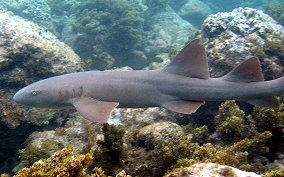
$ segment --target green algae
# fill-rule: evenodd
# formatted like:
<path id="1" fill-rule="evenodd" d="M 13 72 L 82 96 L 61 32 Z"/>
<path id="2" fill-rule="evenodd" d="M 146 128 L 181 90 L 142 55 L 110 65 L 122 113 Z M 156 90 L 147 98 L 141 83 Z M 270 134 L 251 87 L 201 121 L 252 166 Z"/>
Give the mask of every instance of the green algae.
<path id="1" fill-rule="evenodd" d="M 116 172 L 123 170 L 123 165 L 122 158 L 123 158 L 125 154 L 124 155 L 123 139 L 125 132 L 125 127 L 121 125 L 114 125 L 104 124 L 103 127 L 104 140 L 98 142 L 98 148 L 93 151 L 95 155 L 95 164 L 93 165 L 101 167 L 105 170 L 110 174 L 116 174 Z"/>
<path id="2" fill-rule="evenodd" d="M 236 142 L 244 138 L 241 134 L 244 127 L 244 115 L 245 117 L 244 111 L 240 110 L 238 106 L 236 104 L 234 100 L 231 100 L 227 101 L 219 107 L 219 113 L 215 116 L 216 132 L 217 133 L 221 135 L 221 140 L 225 142 L 230 143 Z"/>
<path id="3" fill-rule="evenodd" d="M 144 33 L 143 27 L 144 21 L 141 15 L 141 9 L 136 1 L 126 0 L 112 0 L 108 1 L 102 0 L 89 0 L 81 3 L 74 8 L 77 20 L 73 25 L 75 30 L 80 32 L 84 32 L 90 36 L 94 38 L 97 36 L 103 36 L 105 45 L 112 53 L 121 54 L 122 51 L 127 51 L 134 48 L 138 47 L 143 39 Z"/>
<path id="4" fill-rule="evenodd" d="M 268 172 L 263 175 L 263 177 L 283 177 L 284 175 L 284 169 L 279 169 L 281 170 L 276 170 Z"/>
<path id="5" fill-rule="evenodd" d="M 201 144 L 205 143 L 209 137 L 210 135 L 208 131 L 208 126 L 204 125 L 205 126 L 195 128 L 194 130 L 193 128 L 192 135 L 193 133 L 191 141 L 193 142 L 197 142 Z"/>

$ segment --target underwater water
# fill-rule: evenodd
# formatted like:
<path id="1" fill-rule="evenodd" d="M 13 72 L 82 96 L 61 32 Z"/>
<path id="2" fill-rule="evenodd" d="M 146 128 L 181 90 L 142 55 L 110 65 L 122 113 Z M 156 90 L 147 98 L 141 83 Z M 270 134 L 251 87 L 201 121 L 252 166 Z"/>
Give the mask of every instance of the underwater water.
<path id="1" fill-rule="evenodd" d="M 181 176 L 185 174 L 202 175 L 198 172 L 205 166 L 209 173 L 216 172 L 215 176 L 242 176 L 241 169 L 246 175 L 257 176 L 284 176 L 284 111 L 282 85 L 284 58 L 284 0 L 100 0 L 0 0 L 0 170 L 0 174 L 19 177 L 35 175 L 46 176 L 104 176 Z M 71 74 L 68 78 L 50 80 L 35 87 L 31 87 L 14 96 L 16 92 L 28 85 L 40 80 L 69 73 L 94 70 L 109 74 L 98 77 L 97 73 L 84 75 Z M 41 95 L 39 88 L 51 91 L 48 95 L 27 101 L 27 97 Z M 48 107 L 73 106 L 69 109 L 35 108 L 40 104 Z M 201 42 L 195 40 L 180 53 L 181 49 L 197 37 Z M 84 99 L 87 93 L 95 95 L 93 99 Z M 107 113 L 111 113 L 108 123 L 97 123 L 108 119 Z M 88 90 L 87 86 L 92 85 L 99 90 Z M 165 69 L 158 74 L 149 70 Z M 43 163 L 33 166 L 41 158 Z M 131 70 L 145 70 L 138 73 Z M 207 79 L 225 76 L 221 79 Z M 274 80 L 269 83 L 262 80 Z M 216 163 L 212 167 L 209 163 Z"/>

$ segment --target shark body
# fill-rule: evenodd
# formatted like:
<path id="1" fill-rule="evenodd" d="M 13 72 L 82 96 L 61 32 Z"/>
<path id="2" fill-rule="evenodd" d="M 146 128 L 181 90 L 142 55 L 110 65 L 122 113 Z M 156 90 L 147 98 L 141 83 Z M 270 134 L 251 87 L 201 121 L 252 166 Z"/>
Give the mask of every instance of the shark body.
<path id="1" fill-rule="evenodd" d="M 232 99 L 245 101 L 254 105 L 262 106 L 268 108 L 277 108 L 280 102 L 273 96 L 280 96 L 284 94 L 284 77 L 269 81 L 264 81 L 259 61 L 256 57 L 252 57 L 242 63 L 225 76 L 218 78 L 209 78 L 209 74 L 205 48 L 197 38 L 188 44 L 177 56 L 170 64 L 163 68 L 158 70 L 116 71 L 91 71 L 74 73 L 57 76 L 36 82 L 18 91 L 13 97 L 16 102 L 36 107 L 44 107 L 53 108 L 74 106 L 81 115 L 87 119 L 94 122 L 106 122 L 112 111 L 115 107 L 126 108 L 157 107 L 162 107 L 179 113 L 190 114 L 194 112 L 206 101 L 216 101 Z"/>

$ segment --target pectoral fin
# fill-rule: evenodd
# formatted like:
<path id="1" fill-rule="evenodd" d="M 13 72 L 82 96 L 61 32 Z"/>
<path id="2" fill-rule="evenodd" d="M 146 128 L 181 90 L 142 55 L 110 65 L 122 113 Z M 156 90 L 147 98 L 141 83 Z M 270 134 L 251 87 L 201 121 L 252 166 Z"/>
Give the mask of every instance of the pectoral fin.
<path id="1" fill-rule="evenodd" d="M 196 112 L 196 111 L 199 107 L 205 103 L 204 101 L 172 101 L 164 104 L 161 106 L 172 111 L 185 114 L 190 114 Z"/>
<path id="2" fill-rule="evenodd" d="M 81 115 L 85 118 L 93 122 L 103 123 L 107 122 L 108 119 L 113 109 L 118 106 L 119 103 L 115 102 L 105 102 L 96 100 L 92 98 L 86 97 L 82 97 L 84 98 L 80 98 L 73 103 L 74 106 Z"/>

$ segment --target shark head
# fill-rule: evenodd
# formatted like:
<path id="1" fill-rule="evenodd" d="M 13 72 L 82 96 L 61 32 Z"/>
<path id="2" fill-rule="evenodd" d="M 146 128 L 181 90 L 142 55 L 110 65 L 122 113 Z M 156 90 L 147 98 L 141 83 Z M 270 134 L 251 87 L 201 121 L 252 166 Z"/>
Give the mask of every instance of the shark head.
<path id="1" fill-rule="evenodd" d="M 57 92 L 54 92 L 53 86 L 49 84 L 48 83 L 46 80 L 42 80 L 34 83 L 23 88 L 16 93 L 13 98 L 17 103 L 24 104 L 29 106 L 38 107 L 47 107 L 51 108 L 54 107 L 58 107 L 59 99 L 58 101 L 58 96 Z"/>

